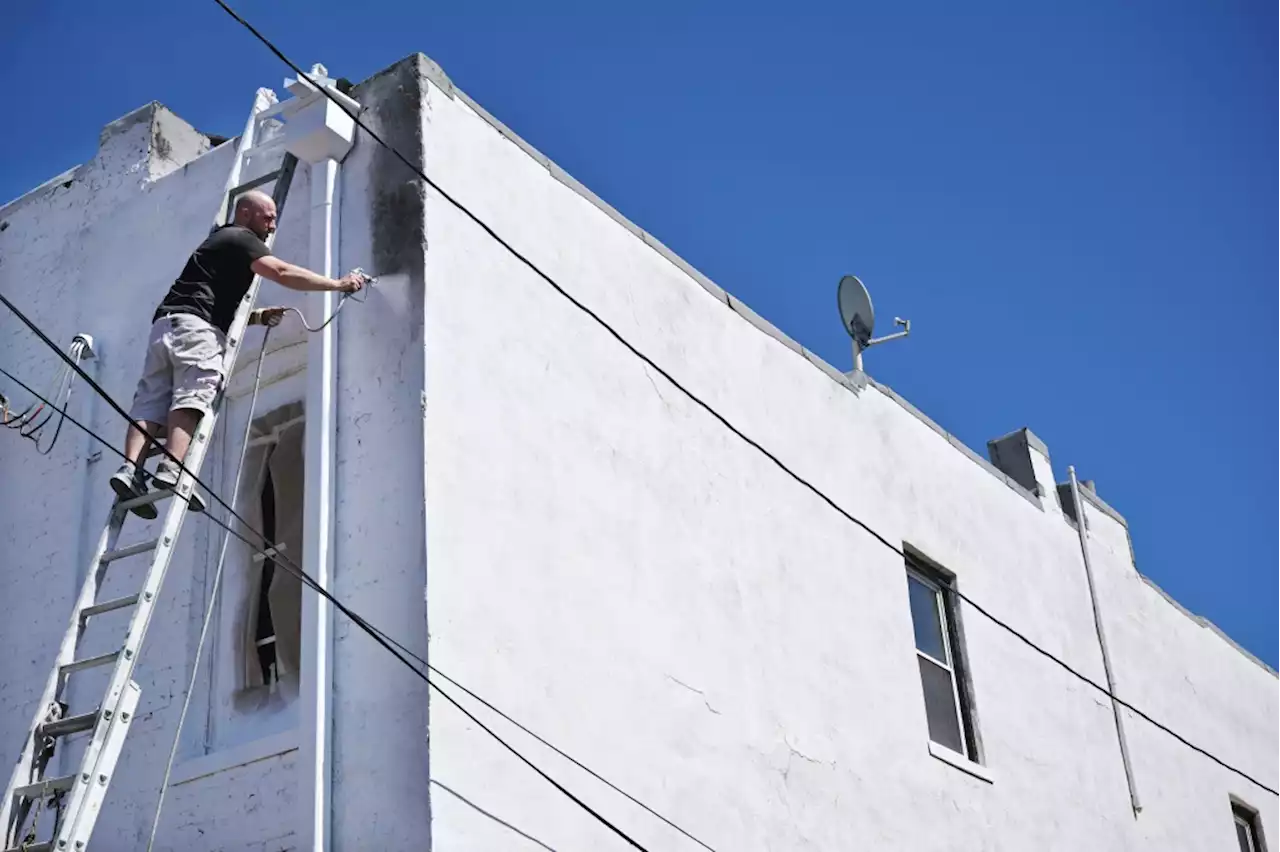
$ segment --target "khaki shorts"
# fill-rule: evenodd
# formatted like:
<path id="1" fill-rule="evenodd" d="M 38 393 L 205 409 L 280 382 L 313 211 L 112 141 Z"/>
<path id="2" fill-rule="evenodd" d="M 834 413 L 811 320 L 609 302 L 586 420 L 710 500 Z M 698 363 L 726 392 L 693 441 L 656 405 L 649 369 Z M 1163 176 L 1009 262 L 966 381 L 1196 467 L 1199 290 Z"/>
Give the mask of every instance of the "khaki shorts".
<path id="1" fill-rule="evenodd" d="M 223 359 L 226 348 L 226 339 L 222 331 L 204 320 L 193 315 L 179 313 L 159 318 L 152 325 L 141 378 L 137 386 L 130 414 L 133 419 L 162 424 L 166 423 L 168 412 L 175 409 L 193 409 L 205 414 L 210 413 L 223 379 Z"/>

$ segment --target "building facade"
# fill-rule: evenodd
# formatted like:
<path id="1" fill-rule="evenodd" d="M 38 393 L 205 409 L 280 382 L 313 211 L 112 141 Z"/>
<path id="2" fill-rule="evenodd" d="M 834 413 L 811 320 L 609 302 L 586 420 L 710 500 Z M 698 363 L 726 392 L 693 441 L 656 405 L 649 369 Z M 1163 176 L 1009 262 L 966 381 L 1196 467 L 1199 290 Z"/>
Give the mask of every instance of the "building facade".
<path id="1" fill-rule="evenodd" d="M 846 376 L 790 340 L 600 200 L 456 89 L 438 66 L 419 54 L 351 89 L 364 121 L 555 282 L 555 287 L 364 133 L 338 167 L 332 232 L 315 229 L 317 167 L 300 166 L 280 221 L 276 253 L 307 265 L 324 241 L 340 271 L 359 265 L 380 277 L 365 303 L 345 307 L 326 342 L 287 319 L 261 353 L 262 330 L 247 335 L 202 479 L 230 496 L 246 425 L 252 433 L 238 510 L 322 574 L 345 604 L 526 727 L 526 732 L 435 675 L 470 713 L 649 849 L 784 850 L 1233 850 L 1242 831 L 1277 842 L 1277 675 L 1137 573 L 1125 519 L 1085 487 L 1086 539 L 1118 696 L 1259 783 L 1250 782 L 1122 707 L 1059 665 L 1107 683 L 1073 502 L 1043 443 L 1025 429 L 993 442 L 985 460 L 869 375 Z M 354 626 L 235 541 L 164 806 L 159 849 L 587 850 L 628 848 Z M 98 353 L 87 368 L 122 403 L 131 396 L 153 307 L 208 227 L 234 153 L 154 103 L 106 127 L 93 160 L 0 208 L 0 288 L 61 344 L 91 333 Z M 69 426 L 47 457 L 13 434 L 0 433 L 0 642 L 0 750 L 16 756 L 110 500 L 114 453 Z M 137 672 L 143 701 L 94 838 L 98 850 L 142 849 L 192 667 L 222 538 L 218 526 L 188 517 Z M 52 355 L 11 316 L 0 314 L 0 365 L 31 382 L 54 374 Z M 124 435 L 119 416 L 80 385 L 69 409 L 116 445 Z M 318 320 L 321 302 L 265 283 L 258 304 L 294 304 Z M 663 822 L 528 734 L 531 730 L 688 832 Z M 249 423 L 250 388 L 260 355 L 264 387 Z M 1133 784 L 1127 780 L 1117 727 L 1124 733 Z"/>

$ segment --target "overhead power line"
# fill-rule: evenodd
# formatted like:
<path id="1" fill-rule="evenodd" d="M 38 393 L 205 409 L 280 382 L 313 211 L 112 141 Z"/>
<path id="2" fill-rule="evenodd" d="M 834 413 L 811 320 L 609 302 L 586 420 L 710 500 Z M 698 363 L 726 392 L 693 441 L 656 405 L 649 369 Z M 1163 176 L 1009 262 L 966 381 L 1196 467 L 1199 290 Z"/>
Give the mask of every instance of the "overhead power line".
<path id="1" fill-rule="evenodd" d="M 423 672 L 413 665 L 408 657 L 394 647 L 390 638 L 359 615 L 317 582 L 288 556 L 281 553 L 276 542 L 270 541 L 246 521 L 224 500 L 189 469 L 163 445 L 155 443 L 156 448 L 179 467 L 209 494 L 214 501 L 226 509 L 230 517 L 236 518 L 245 527 L 265 543 L 261 547 L 256 545 L 224 522 L 217 521 L 210 516 L 210 520 L 260 553 L 272 552 L 269 554 L 276 564 L 282 565 L 290 573 L 306 586 L 332 604 L 344 615 L 367 633 L 387 651 L 438 693 L 443 698 L 455 707 L 473 723 L 496 741 L 503 747 L 561 793 L 600 823 L 624 840 L 631 846 L 644 852 L 649 852 L 641 844 L 577 796 L 542 769 L 493 730 L 479 719 L 459 701 L 431 679 L 430 675 Z M 61 357 L 67 358 L 52 340 L 6 297 L 0 292 L 0 301 L 21 320 Z M 92 389 L 113 408 L 124 417 L 125 421 L 132 422 L 127 413 L 108 393 L 77 365 L 68 359 L 68 363 L 72 363 L 73 368 Z M 91 435 L 123 458 L 124 454 L 114 447 L 116 446 L 69 415 L 65 413 L 65 418 L 75 426 Z M 39 395 L 32 388 L 10 372 L 0 366 L 0 374 L 7 376 L 25 390 L 33 395 Z M 434 666 L 427 663 L 416 655 L 410 655 L 428 669 L 435 670 Z M 401 649 L 408 651 L 398 642 L 393 643 Z"/>
<path id="2" fill-rule="evenodd" d="M 438 670 L 369 623 L 311 577 L 273 542 L 247 522 L 239 513 L 162 445 L 151 439 L 151 444 L 162 454 L 174 463 L 234 518 L 265 543 L 259 546 L 228 525 L 209 516 L 210 520 L 259 553 L 265 553 L 306 586 L 322 596 L 471 721 L 558 791 L 635 849 L 648 852 L 641 844 L 547 773 L 478 718 L 452 695 L 411 662 L 411 657 L 431 671 Z M 78 375 L 127 422 L 132 422 L 127 413 L 112 396 L 58 348 L 52 340 L 1 292 L 0 301 L 48 346 L 69 364 Z M 118 455 L 125 457 L 113 444 L 69 415 L 64 418 L 102 443 Z M 28 392 L 43 399 L 35 390 L 1 367 L 0 372 Z M 678 828 L 672 821 L 662 818 L 668 824 Z M 683 828 L 678 830 L 692 838 Z"/>
<path id="3" fill-rule="evenodd" d="M 602 317 L 571 294 L 469 209 L 436 183 L 421 168 L 364 123 L 359 116 L 324 87 L 318 84 L 266 37 L 222 0 L 213 0 L 301 78 L 306 80 L 340 109 L 366 134 L 402 162 L 406 167 L 569 302 L 593 320 L 605 331 L 645 364 L 655 370 L 674 387 L 750 446 L 757 450 L 796 482 L 811 492 L 845 519 L 858 526 L 899 556 L 905 558 L 905 553 L 864 522 L 844 509 L 826 494 L 788 466 L 774 454 L 747 435 L 709 404 L 696 395 L 629 341 Z M 1078 679 L 1111 698 L 1119 704 L 1196 752 L 1274 795 L 1280 795 L 1277 791 L 1197 745 L 1123 699 L 1041 646 L 955 588 L 951 592 L 974 608 L 979 613 Z"/>

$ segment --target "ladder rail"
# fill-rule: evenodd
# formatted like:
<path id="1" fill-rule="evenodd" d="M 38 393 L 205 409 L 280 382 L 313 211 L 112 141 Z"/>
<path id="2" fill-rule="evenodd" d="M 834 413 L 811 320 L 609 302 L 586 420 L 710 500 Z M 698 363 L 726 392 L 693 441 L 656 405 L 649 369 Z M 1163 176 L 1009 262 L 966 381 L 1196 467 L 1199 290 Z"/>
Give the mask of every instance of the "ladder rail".
<path id="1" fill-rule="evenodd" d="M 270 89 L 260 88 L 256 93 L 250 116 L 241 135 L 236 154 L 215 218 L 215 223 L 220 225 L 229 221 L 230 192 L 239 185 L 244 162 L 244 153 L 252 147 L 255 141 L 257 123 L 261 114 L 278 105 L 276 96 Z"/>
<path id="2" fill-rule="evenodd" d="M 168 507 L 141 589 L 131 602 L 105 608 L 97 603 L 111 559 L 144 552 L 142 546 L 117 547 L 130 507 L 139 501 L 114 501 L 93 555 L 21 750 L 0 804 L 0 850 L 19 846 L 25 820 L 34 800 L 29 791 L 42 788 L 52 751 L 44 748 L 44 735 L 67 732 L 71 725 L 51 725 L 50 709 L 57 707 L 56 716 L 65 715 L 65 705 L 58 706 L 77 667 L 75 657 L 90 616 L 132 604 L 134 608 L 122 646 L 108 656 L 116 655 L 105 697 L 97 707 L 93 731 L 63 809 L 64 818 L 48 848 L 56 850 L 81 850 L 86 846 L 111 779 L 141 689 L 131 679 L 189 506 L 188 499 L 203 463 L 223 400 L 224 382 L 209 416 L 201 418 L 183 465 L 191 472 L 181 474 L 174 496 Z M 216 224 L 226 223 L 236 192 L 242 191 L 241 180 L 246 155 L 252 151 L 259 115 L 277 105 L 273 91 L 259 88 L 219 204 Z M 226 375 L 231 375 L 261 280 L 255 275 L 229 329 L 223 363 Z M 282 210 L 298 160 L 286 152 L 281 167 L 254 185 L 276 181 L 274 195 L 278 210 Z M 274 233 L 265 240 L 270 247 L 274 242 Z"/>

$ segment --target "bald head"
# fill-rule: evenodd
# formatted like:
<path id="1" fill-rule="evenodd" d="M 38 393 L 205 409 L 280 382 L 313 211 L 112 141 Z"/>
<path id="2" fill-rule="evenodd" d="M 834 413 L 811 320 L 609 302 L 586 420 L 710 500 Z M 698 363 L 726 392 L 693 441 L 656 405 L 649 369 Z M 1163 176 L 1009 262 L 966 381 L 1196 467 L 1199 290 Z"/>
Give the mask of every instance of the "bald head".
<path id="1" fill-rule="evenodd" d="M 264 241 L 276 228 L 276 206 L 274 200 L 267 194 L 258 190 L 252 190 L 238 197 L 234 212 L 234 224 L 248 228 Z"/>

